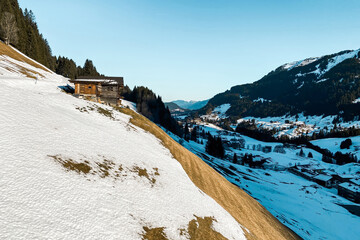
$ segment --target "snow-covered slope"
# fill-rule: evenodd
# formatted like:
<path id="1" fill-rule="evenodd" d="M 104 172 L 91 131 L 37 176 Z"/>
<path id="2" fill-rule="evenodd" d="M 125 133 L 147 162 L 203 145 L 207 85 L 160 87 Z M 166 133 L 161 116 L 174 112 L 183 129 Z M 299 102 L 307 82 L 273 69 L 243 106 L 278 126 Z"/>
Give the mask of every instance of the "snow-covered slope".
<path id="1" fill-rule="evenodd" d="M 5 67 L 0 64 L 0 84 L 2 91 L 0 98 L 0 237 L 6 239 L 244 239 L 298 239 L 294 234 L 278 222 L 258 203 L 242 191 L 231 184 L 200 160 L 173 141 L 159 128 L 130 109 L 117 109 L 99 104 L 78 99 L 61 91 L 57 86 L 67 84 L 67 80 L 45 69 L 37 69 L 25 62 L 19 63 L 9 57 Z M 37 73 L 36 78 L 16 71 L 19 64 L 24 68 Z"/>
<path id="2" fill-rule="evenodd" d="M 58 86 L 66 84 L 67 80 L 55 75 L 38 69 L 39 75 L 46 76 L 37 80 L 26 78 L 21 75 L 2 78 L 0 83 L 3 93 L 0 98 L 1 121 L 0 152 L 1 165 L 0 174 L 1 236 L 6 239 L 13 238 L 32 239 L 36 238 L 69 239 L 88 238 L 101 239 L 137 239 L 146 233 L 146 229 L 161 228 L 163 233 L 170 239 L 186 239 L 189 224 L 193 221 L 199 222 L 203 219 L 209 219 L 214 231 L 229 239 L 245 239 L 243 229 L 232 216 L 211 198 L 198 189 L 191 181 L 181 166 L 154 136 L 129 123 L 130 117 L 105 106 L 80 100 L 61 92 Z M 1 68 L 1 73 L 6 77 L 7 69 Z M 31 69 L 25 62 L 22 67 Z"/>
<path id="3" fill-rule="evenodd" d="M 360 136 L 356 136 L 354 137 L 349 137 L 352 141 L 352 145 L 347 149 L 342 149 L 340 148 L 341 142 L 347 139 L 349 138 L 347 138 L 332 138 L 316 140 L 312 141 L 313 144 L 318 146 L 321 148 L 330 150 L 331 152 L 335 154 L 336 152 L 347 153 L 355 154 L 359 160 L 360 158 Z"/>

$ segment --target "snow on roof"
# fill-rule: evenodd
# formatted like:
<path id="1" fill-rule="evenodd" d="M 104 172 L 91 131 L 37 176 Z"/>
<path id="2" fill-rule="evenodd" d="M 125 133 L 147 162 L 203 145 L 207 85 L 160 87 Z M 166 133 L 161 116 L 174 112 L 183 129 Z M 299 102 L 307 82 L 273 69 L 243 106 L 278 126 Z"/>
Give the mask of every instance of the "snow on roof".
<path id="1" fill-rule="evenodd" d="M 313 177 L 314 175 L 308 172 L 301 172 L 302 174 L 308 176 L 309 177 Z"/>
<path id="2" fill-rule="evenodd" d="M 332 176 L 321 174 L 318 175 L 313 178 L 315 179 L 323 181 L 328 181 L 332 179 Z"/>
<path id="3" fill-rule="evenodd" d="M 353 192 L 355 192 L 360 193 L 360 186 L 354 184 L 348 183 L 342 183 L 338 185 Z"/>
<path id="4" fill-rule="evenodd" d="M 338 176 L 344 179 L 350 179 L 355 177 L 352 175 L 347 175 L 343 174 L 345 175 L 340 175 Z"/>
<path id="5" fill-rule="evenodd" d="M 72 82 L 95 82 L 93 83 L 99 82 L 103 82 L 111 84 L 123 84 L 123 77 L 117 77 L 99 76 L 88 76 L 90 77 L 85 76 L 81 76 L 77 78 L 74 80 L 69 81 Z"/>
<path id="6" fill-rule="evenodd" d="M 71 81 L 76 82 L 112 82 L 116 83 L 116 81 L 108 79 L 76 79 Z"/>
<path id="7" fill-rule="evenodd" d="M 319 165 L 311 165 L 310 164 L 309 169 L 314 170 L 325 170 L 325 168 Z"/>
<path id="8" fill-rule="evenodd" d="M 356 179 L 351 179 L 350 181 L 355 184 L 360 186 L 360 178 Z"/>

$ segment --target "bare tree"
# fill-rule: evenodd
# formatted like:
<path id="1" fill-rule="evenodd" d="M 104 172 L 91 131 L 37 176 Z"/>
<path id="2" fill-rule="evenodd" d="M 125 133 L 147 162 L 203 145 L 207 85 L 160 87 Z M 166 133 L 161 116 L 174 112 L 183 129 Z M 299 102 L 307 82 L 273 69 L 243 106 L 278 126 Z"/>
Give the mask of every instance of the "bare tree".
<path id="1" fill-rule="evenodd" d="M 1 20 L 0 26 L 4 37 L 5 42 L 8 46 L 11 43 L 17 43 L 18 37 L 18 29 L 14 15 L 8 12 L 5 12 Z"/>

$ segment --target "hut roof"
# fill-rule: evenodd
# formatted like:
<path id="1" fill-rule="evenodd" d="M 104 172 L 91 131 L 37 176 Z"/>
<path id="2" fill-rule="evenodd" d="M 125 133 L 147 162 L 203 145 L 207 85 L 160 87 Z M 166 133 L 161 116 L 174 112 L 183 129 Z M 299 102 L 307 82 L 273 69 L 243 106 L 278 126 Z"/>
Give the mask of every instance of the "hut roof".
<path id="1" fill-rule="evenodd" d="M 80 76 L 75 79 L 70 81 L 70 82 L 74 83 L 78 82 L 89 83 L 101 83 L 124 85 L 123 77 L 118 77 L 100 76 Z"/>
<path id="2" fill-rule="evenodd" d="M 319 175 L 312 177 L 315 179 L 322 181 L 328 181 L 332 179 L 332 176 L 320 174 Z"/>

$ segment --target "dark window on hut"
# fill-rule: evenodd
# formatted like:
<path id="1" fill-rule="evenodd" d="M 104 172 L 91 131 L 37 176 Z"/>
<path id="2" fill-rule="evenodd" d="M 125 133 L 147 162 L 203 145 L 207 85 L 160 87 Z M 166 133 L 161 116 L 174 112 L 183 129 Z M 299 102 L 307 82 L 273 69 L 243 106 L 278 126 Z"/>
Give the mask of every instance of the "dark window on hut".
<path id="1" fill-rule="evenodd" d="M 93 88 L 91 87 L 93 86 L 88 86 L 89 89 Z"/>

